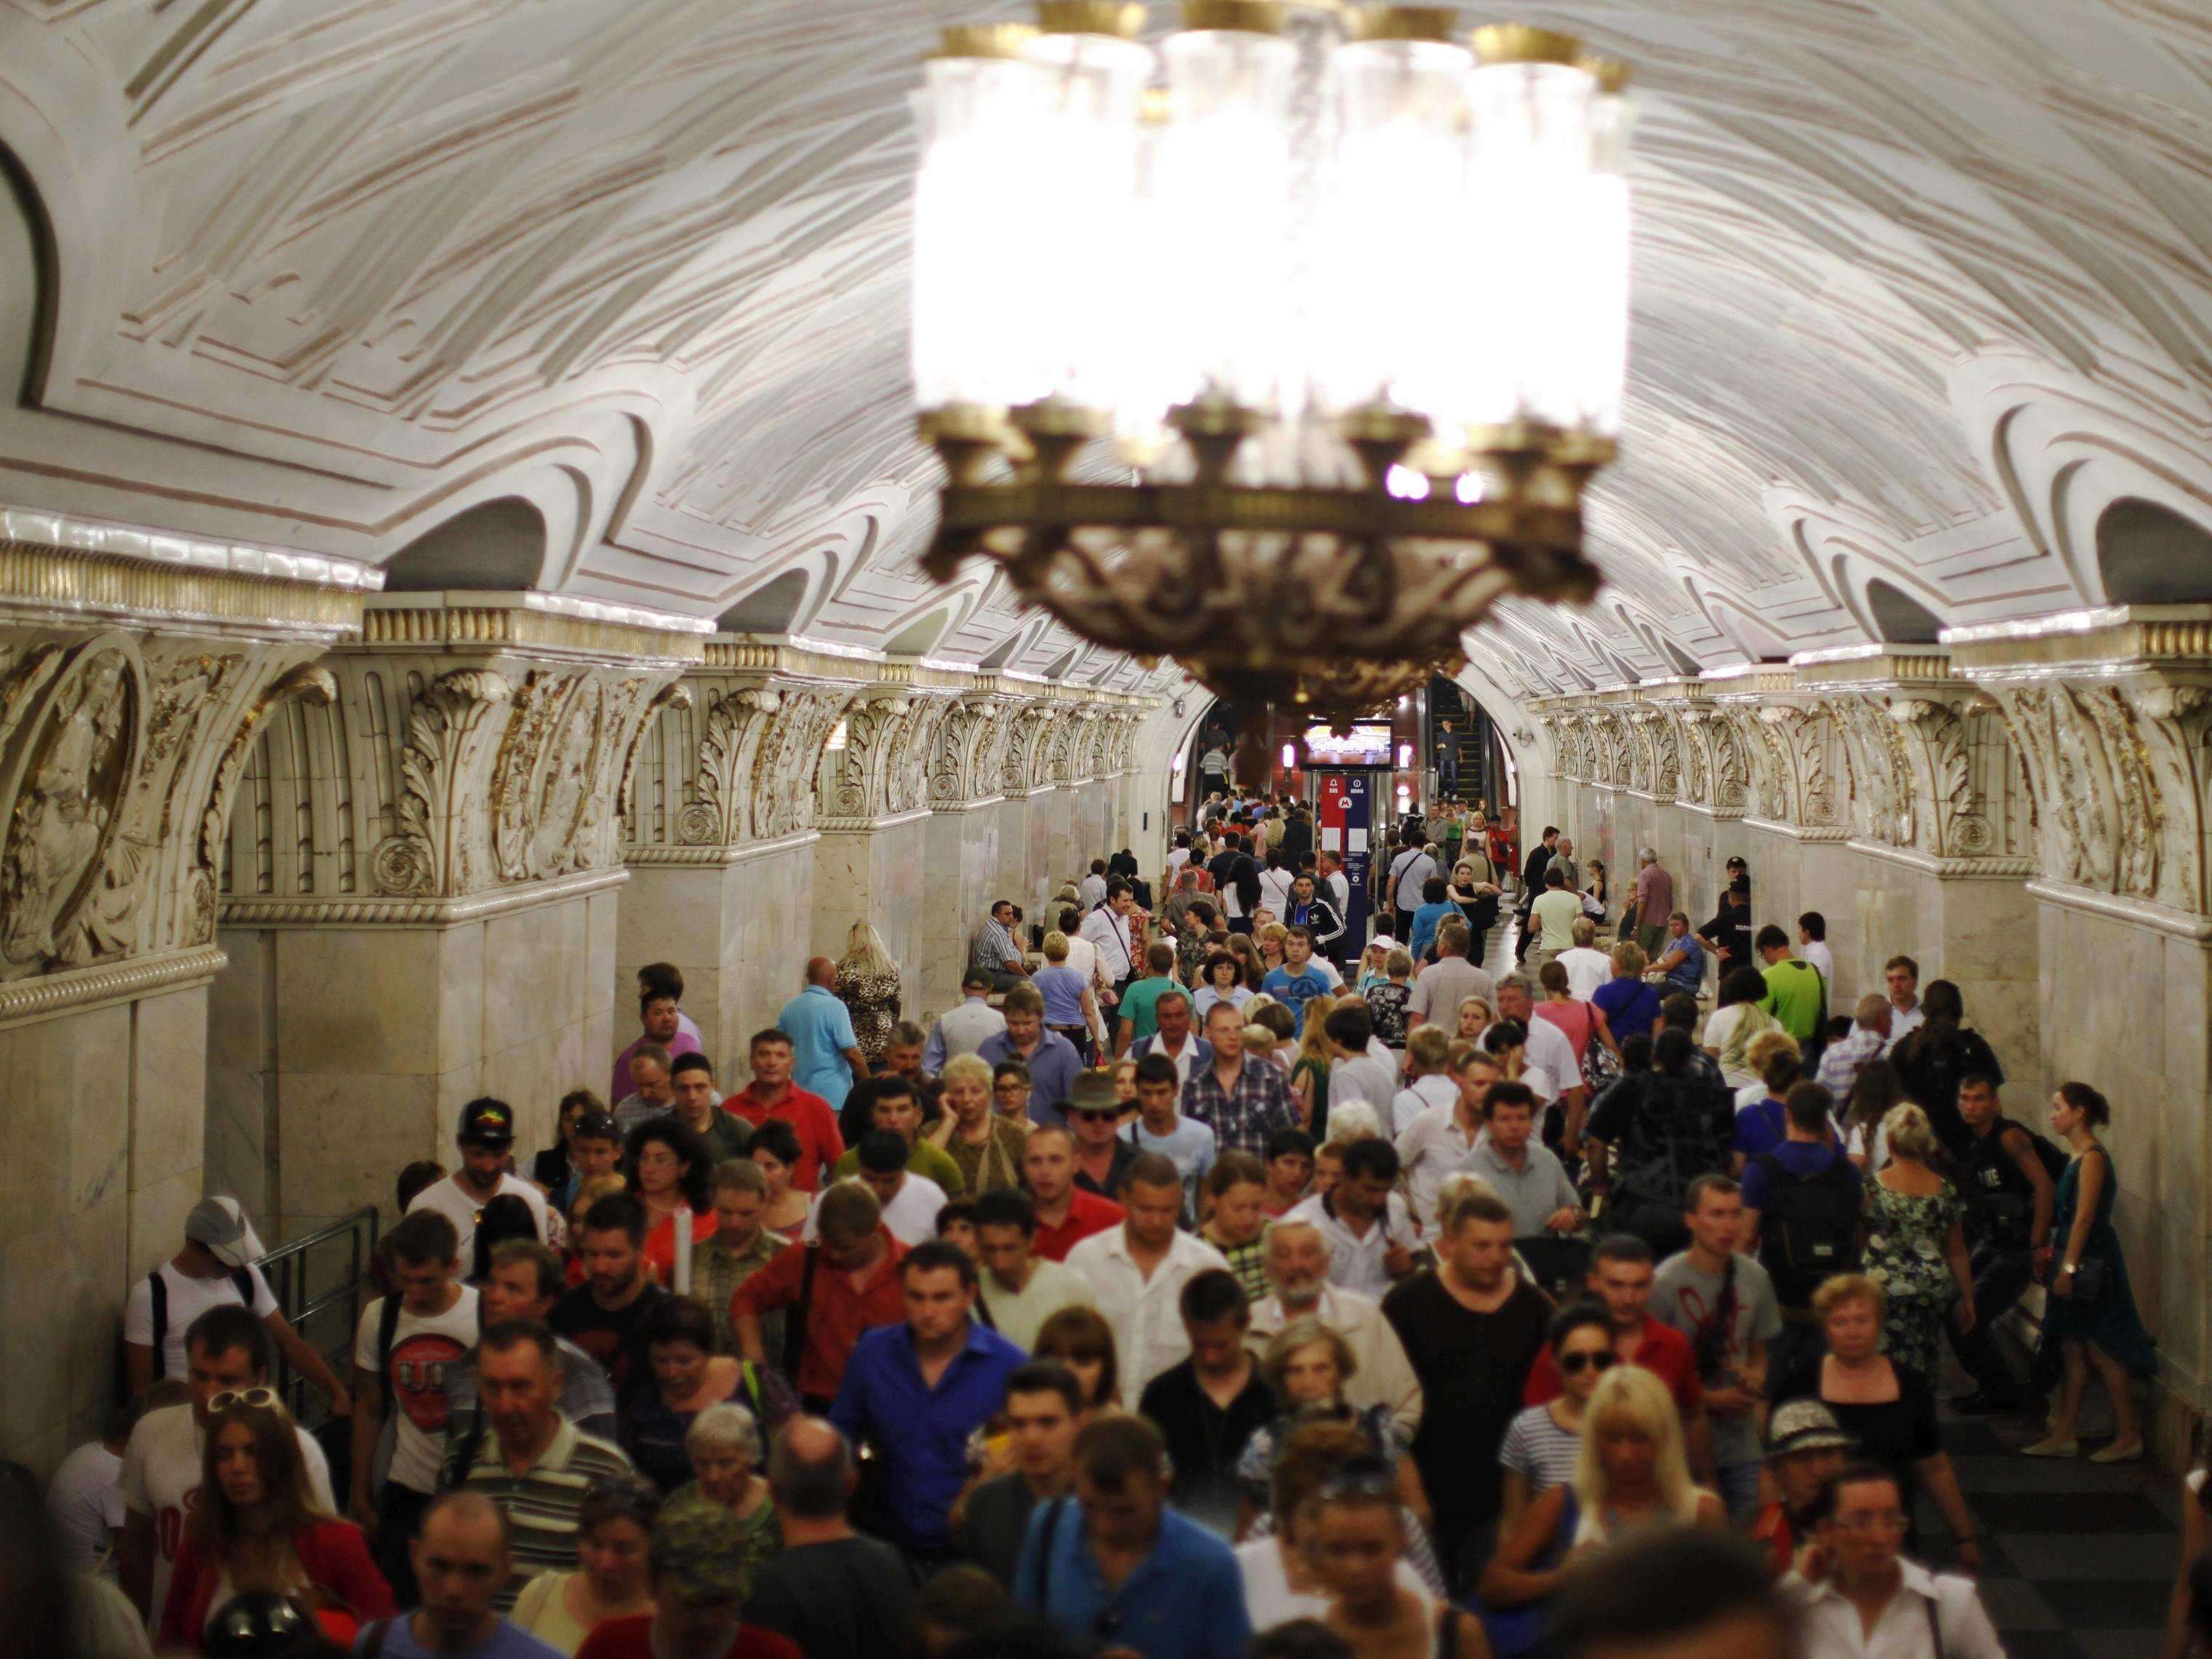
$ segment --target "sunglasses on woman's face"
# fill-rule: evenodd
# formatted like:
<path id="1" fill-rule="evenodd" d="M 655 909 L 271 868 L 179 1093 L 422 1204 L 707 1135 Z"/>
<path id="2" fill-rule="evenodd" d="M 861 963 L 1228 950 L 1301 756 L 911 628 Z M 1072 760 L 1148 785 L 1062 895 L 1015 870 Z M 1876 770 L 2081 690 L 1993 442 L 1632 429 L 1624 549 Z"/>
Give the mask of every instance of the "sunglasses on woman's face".
<path id="1" fill-rule="evenodd" d="M 1578 1374 L 1587 1369 L 1594 1369 L 1601 1373 L 1613 1367 L 1618 1361 L 1618 1356 L 1610 1349 L 1596 1351 L 1568 1352 L 1559 1357 L 1559 1364 L 1563 1374 Z"/>
<path id="2" fill-rule="evenodd" d="M 217 1393 L 209 1401 L 208 1409 L 210 1413 L 224 1411 L 234 1406 L 264 1408 L 276 1407 L 282 1404 L 281 1396 L 272 1389 L 263 1386 L 240 1390 L 228 1390 Z"/>

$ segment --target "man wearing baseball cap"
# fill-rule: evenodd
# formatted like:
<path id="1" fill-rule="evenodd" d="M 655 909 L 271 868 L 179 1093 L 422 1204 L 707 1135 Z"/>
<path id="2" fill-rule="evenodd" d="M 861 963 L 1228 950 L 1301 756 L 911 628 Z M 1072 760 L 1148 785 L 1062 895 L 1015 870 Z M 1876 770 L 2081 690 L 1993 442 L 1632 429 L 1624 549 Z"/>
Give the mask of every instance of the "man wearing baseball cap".
<path id="1" fill-rule="evenodd" d="M 514 1110 L 507 1103 L 488 1097 L 472 1100 L 462 1109 L 457 1137 L 461 1168 L 422 1190 L 409 1207 L 410 1212 L 429 1208 L 453 1221 L 458 1236 L 459 1260 L 472 1261 L 474 1232 L 485 1205 L 501 1194 L 516 1194 L 529 1206 L 540 1242 L 558 1246 L 562 1231 L 549 1212 L 544 1197 L 534 1185 L 510 1173 L 508 1167 L 514 1135 Z"/>
<path id="2" fill-rule="evenodd" d="M 284 1316 L 256 1262 L 265 1253 L 235 1200 L 219 1196 L 200 1200 L 185 1218 L 183 1246 L 174 1256 L 134 1285 L 126 1300 L 124 1329 L 125 1373 L 129 1392 L 134 1398 L 157 1378 L 186 1376 L 185 1331 L 202 1311 L 223 1303 L 245 1304 L 264 1326 L 285 1359 L 331 1400 L 334 1415 L 346 1417 L 351 1409 L 349 1394 L 321 1355 L 299 1335 Z"/>
<path id="3" fill-rule="evenodd" d="M 1814 1399 L 1798 1399 L 1777 1407 L 1770 1418 L 1764 1459 L 1780 1498 L 1761 1509 L 1748 1534 L 1765 1554 L 1771 1571 L 1778 1578 L 1790 1571 L 1800 1550 L 1810 1543 L 1810 1516 L 1826 1482 L 1850 1462 L 1856 1444 L 1825 1404 Z"/>
<path id="4" fill-rule="evenodd" d="M 652 1659 L 661 1654 L 702 1659 L 800 1659 L 800 1650 L 789 1638 L 743 1622 L 741 1561 L 746 1542 L 744 1526 L 725 1506 L 701 1498 L 681 1498 L 663 1507 L 653 1526 L 647 1559 L 655 1612 L 605 1621 L 595 1627 L 577 1650 L 578 1659 Z"/>

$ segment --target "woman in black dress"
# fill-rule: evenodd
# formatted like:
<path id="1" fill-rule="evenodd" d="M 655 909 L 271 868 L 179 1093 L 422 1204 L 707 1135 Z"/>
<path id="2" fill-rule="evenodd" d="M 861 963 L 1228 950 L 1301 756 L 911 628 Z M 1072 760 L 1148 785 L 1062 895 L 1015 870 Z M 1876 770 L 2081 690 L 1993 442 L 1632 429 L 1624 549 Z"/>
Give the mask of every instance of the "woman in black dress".
<path id="1" fill-rule="evenodd" d="M 1878 1282 L 1861 1273 L 1832 1276 L 1814 1292 L 1811 1308 L 1825 1338 L 1825 1350 L 1777 1379 L 1769 1396 L 1778 1405 L 1796 1398 L 1814 1398 L 1829 1407 L 1844 1431 L 1858 1442 L 1861 1455 L 1894 1471 L 1910 1514 L 1916 1492 L 1923 1486 L 1942 1511 L 1957 1542 L 1958 1564 L 1972 1571 L 1981 1565 L 1973 1522 L 1940 1439 L 1934 1394 L 1927 1378 L 1881 1351 L 1887 1297 Z M 1915 1550 L 1917 1540 L 1908 1534 L 1907 1550 Z"/>

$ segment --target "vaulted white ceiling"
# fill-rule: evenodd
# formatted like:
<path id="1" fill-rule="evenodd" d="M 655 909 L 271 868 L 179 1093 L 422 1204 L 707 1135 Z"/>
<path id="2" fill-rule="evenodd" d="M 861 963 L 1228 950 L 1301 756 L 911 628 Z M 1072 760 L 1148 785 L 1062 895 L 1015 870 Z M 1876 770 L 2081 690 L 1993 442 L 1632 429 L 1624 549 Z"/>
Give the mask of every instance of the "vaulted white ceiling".
<path id="1" fill-rule="evenodd" d="M 20 177 L 0 211 L 0 378 L 27 386 L 26 406 L 0 410 L 0 501 L 386 563 L 404 552 L 450 586 L 456 570 L 732 623 L 1127 682 L 978 576 L 947 594 L 913 568 L 929 527 L 935 465 L 912 440 L 905 380 L 908 92 L 939 24 L 1014 8 L 850 0 L 0 0 L 0 146 Z M 1631 61 L 1640 88 L 1637 295 L 1629 439 L 1589 514 L 1594 552 L 1612 581 L 1587 611 L 1516 605 L 1474 640 L 1486 665 L 1515 691 L 1615 681 L 2107 599 L 2099 531 L 2118 524 L 2198 558 L 2208 548 L 2164 517 L 2212 525 L 2206 456 L 2212 254 L 2212 11 L 2162 0 L 1582 0 L 1522 9 Z"/>

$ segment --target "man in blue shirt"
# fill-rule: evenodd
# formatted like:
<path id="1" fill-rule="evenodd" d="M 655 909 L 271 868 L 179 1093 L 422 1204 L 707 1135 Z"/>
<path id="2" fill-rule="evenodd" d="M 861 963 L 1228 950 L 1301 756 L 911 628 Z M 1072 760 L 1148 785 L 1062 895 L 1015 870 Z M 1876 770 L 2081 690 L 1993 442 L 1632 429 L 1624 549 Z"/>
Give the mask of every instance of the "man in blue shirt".
<path id="1" fill-rule="evenodd" d="M 1263 980 L 1261 990 L 1290 1009 L 1296 1019 L 1297 1033 L 1302 1036 L 1305 1004 L 1313 997 L 1330 990 L 1330 981 L 1312 963 L 1313 945 L 1311 932 L 1302 926 L 1288 928 L 1285 943 L 1285 964 L 1271 971 Z"/>
<path id="2" fill-rule="evenodd" d="M 1655 967 L 1664 975 L 1668 988 L 1697 995 L 1703 985 L 1706 952 L 1693 932 L 1686 912 L 1674 911 L 1668 920 L 1668 940 Z"/>
<path id="3" fill-rule="evenodd" d="M 1033 1513 L 1014 1583 L 1018 1598 L 1087 1648 L 1128 1650 L 1150 1659 L 1243 1659 L 1252 1638 L 1241 1572 L 1229 1544 L 1166 1505 L 1171 1480 L 1159 1431 L 1140 1416 L 1117 1413 L 1098 1417 L 1083 1430 L 1075 1444 L 1075 1497 L 1041 1504 Z"/>
<path id="4" fill-rule="evenodd" d="M 975 1262 L 963 1250 L 942 1239 L 915 1245 L 901 1263 L 906 1321 L 866 1333 L 853 1349 L 829 1418 L 855 1445 L 872 1442 L 880 1471 L 870 1529 L 896 1543 L 925 1565 L 941 1565 L 951 1551 L 949 1510 L 967 1480 L 966 1446 L 970 1435 L 1001 1408 L 1007 1380 L 1026 1360 L 1022 1349 L 970 1318 L 978 1288 Z"/>
<path id="5" fill-rule="evenodd" d="M 835 994 L 836 963 L 827 957 L 814 957 L 806 963 L 805 988 L 780 1011 L 776 1024 L 792 1041 L 794 1054 L 793 1079 L 799 1087 L 831 1103 L 842 1103 L 857 1079 L 868 1073 L 847 1006 Z"/>
<path id="6" fill-rule="evenodd" d="M 1030 1120 L 1041 1127 L 1065 1127 L 1065 1104 L 1075 1081 L 1084 1069 L 1080 1055 L 1066 1037 L 1045 1027 L 1042 996 L 1033 986 L 1022 985 L 1006 994 L 1003 1002 L 1004 1030 L 986 1039 L 975 1052 L 994 1068 L 1005 1060 L 1017 1060 L 1026 1065 L 1031 1078 Z"/>

